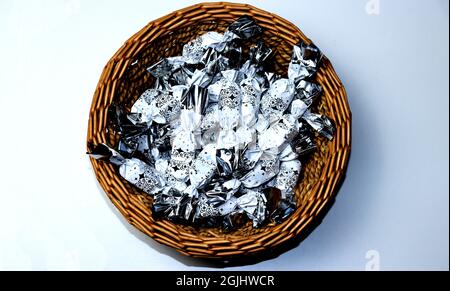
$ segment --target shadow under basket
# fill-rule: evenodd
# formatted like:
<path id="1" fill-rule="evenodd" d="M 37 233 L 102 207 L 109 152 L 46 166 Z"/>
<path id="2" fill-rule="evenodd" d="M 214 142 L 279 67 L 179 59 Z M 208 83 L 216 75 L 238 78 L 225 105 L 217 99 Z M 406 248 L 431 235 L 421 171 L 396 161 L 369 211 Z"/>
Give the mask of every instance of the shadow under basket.
<path id="1" fill-rule="evenodd" d="M 331 142 L 316 135 L 317 149 L 303 166 L 301 177 L 295 193 L 298 208 L 292 215 L 280 224 L 269 224 L 257 229 L 253 228 L 250 221 L 231 232 L 225 233 L 219 228 L 197 228 L 178 224 L 162 219 L 153 219 L 151 211 L 152 198 L 137 189 L 121 178 L 117 170 L 111 164 L 91 159 L 94 172 L 101 186 L 112 202 L 129 223 L 158 242 L 174 248 L 182 254 L 196 257 L 230 259 L 270 251 L 304 232 L 333 199 L 339 184 L 344 175 L 350 152 L 351 136 L 351 114 L 345 91 L 329 60 L 325 57 L 316 76 L 316 82 L 323 87 L 323 94 L 312 110 L 326 115 L 333 121 L 336 128 L 335 136 Z M 108 143 L 114 146 L 117 142 L 117 137 L 107 132 L 107 108 L 114 101 L 129 109 L 139 96 L 154 84 L 154 78 L 145 70 L 152 64 L 164 57 L 181 55 L 183 44 L 208 31 L 223 32 L 231 22 L 244 15 L 251 16 L 265 30 L 260 37 L 274 52 L 274 71 L 286 76 L 293 46 L 300 41 L 312 43 L 295 25 L 276 15 L 248 5 L 221 2 L 219 3 L 201 3 L 177 11 L 151 22 L 144 28 L 129 39 L 108 62 L 101 76 L 91 104 L 87 140 L 88 144 Z"/>

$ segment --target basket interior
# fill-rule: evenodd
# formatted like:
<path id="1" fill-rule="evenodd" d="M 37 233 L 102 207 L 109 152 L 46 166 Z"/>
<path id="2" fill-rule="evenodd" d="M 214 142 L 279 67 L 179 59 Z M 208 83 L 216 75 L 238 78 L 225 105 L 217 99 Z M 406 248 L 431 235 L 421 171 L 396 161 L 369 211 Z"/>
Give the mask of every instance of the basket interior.
<path id="1" fill-rule="evenodd" d="M 174 30 L 164 32 L 155 39 L 148 41 L 139 54 L 133 56 L 122 77 L 117 80 L 114 96 L 112 100 L 101 100 L 109 105 L 113 101 L 120 104 L 129 109 L 144 91 L 151 87 L 155 80 L 145 69 L 162 58 L 181 55 L 183 46 L 187 42 L 208 31 L 214 31 L 223 32 L 233 19 L 222 19 L 220 20 L 206 20 L 181 26 Z M 316 141 L 319 148 L 306 160 L 302 160 L 302 170 L 300 180 L 296 192 L 296 200 L 298 208 L 295 216 L 302 212 L 317 191 L 312 191 L 318 181 L 323 171 L 324 164 L 327 159 L 328 147 L 328 141 L 316 135 Z M 292 46 L 303 37 L 299 34 L 284 39 L 283 34 L 276 33 L 267 28 L 260 37 L 274 52 L 273 71 L 282 75 L 287 75 L 287 69 L 291 58 Z M 263 232 L 275 225 L 269 224 L 257 229 L 253 228 L 250 221 L 231 232 L 224 234 L 221 228 L 197 228 L 190 226 L 175 224 L 167 221 L 166 224 L 181 231 L 197 236 L 212 237 L 235 236 L 244 237 Z M 148 215 L 150 212 L 149 208 L 152 202 L 151 198 L 119 177 L 117 171 L 112 179 L 118 188 L 124 189 L 128 197 L 121 197 L 126 200 L 131 199 L 142 204 L 142 212 L 149 211 L 141 215 Z M 329 112 L 325 98 L 321 98 L 314 106 L 313 111 L 325 114 Z M 107 143 L 115 146 L 118 140 L 116 135 L 104 135 Z M 111 166 L 104 163 L 96 166 L 109 168 L 108 173 L 112 170 Z M 317 78 L 317 83 L 323 85 L 320 76 L 320 71 Z M 106 132 L 106 128 L 100 128 L 99 132 Z M 142 227 L 143 222 L 134 221 Z M 106 121 L 101 126 L 106 127 Z M 127 217 L 130 221 L 132 218 Z"/>

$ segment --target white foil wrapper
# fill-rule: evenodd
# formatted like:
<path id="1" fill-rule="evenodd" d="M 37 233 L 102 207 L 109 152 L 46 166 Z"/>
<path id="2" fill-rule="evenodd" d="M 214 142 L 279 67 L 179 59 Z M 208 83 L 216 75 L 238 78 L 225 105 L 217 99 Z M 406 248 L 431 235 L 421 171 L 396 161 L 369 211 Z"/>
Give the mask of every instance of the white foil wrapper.
<path id="1" fill-rule="evenodd" d="M 161 123 L 166 123 L 166 120 L 160 109 L 154 106 L 154 102 L 156 99 L 162 92 L 156 89 L 150 89 L 145 91 L 134 104 L 131 109 L 131 112 L 136 119 L 132 120 L 135 124 L 138 123 L 142 123 L 151 124 L 152 122 Z"/>
<path id="2" fill-rule="evenodd" d="M 202 120 L 201 129 L 205 131 L 219 127 L 219 107 L 217 103 L 212 103 L 206 108 L 205 113 Z"/>
<path id="3" fill-rule="evenodd" d="M 295 90 L 295 85 L 291 80 L 287 79 L 279 79 L 272 84 L 267 92 L 262 96 L 261 105 L 261 111 L 263 115 L 267 118 L 271 120 L 281 117 L 286 110 L 289 106 L 294 96 Z"/>
<path id="4" fill-rule="evenodd" d="M 281 190 L 281 194 L 283 199 L 291 199 L 294 195 L 294 191 L 298 181 L 301 169 L 301 162 L 298 160 L 291 160 L 289 161 L 281 162 L 280 166 L 280 170 L 278 174 L 271 184 L 274 188 Z"/>
<path id="5" fill-rule="evenodd" d="M 254 146 L 250 147 L 245 150 L 241 164 L 241 167 L 247 171 L 253 169 L 256 165 L 257 163 L 260 159 L 263 154 L 263 152 L 260 147 L 256 145 L 252 145 Z"/>
<path id="6" fill-rule="evenodd" d="M 183 179 L 178 179 L 178 178 L 174 176 L 174 170 L 173 165 L 174 167 L 175 163 L 171 164 L 170 157 L 166 157 L 168 158 L 158 158 L 155 163 L 155 168 L 158 173 L 162 176 L 165 182 L 165 185 L 164 190 L 166 193 L 171 189 L 175 189 L 180 192 L 183 192 L 187 187 L 187 185 Z M 187 176 L 187 172 L 186 175 L 184 176 Z"/>
<path id="7" fill-rule="evenodd" d="M 249 190 L 246 194 L 237 198 L 237 203 L 238 207 L 244 211 L 250 219 L 252 219 L 254 227 L 258 227 L 263 223 L 266 218 L 266 204 L 267 200 L 264 194 L 254 191 Z"/>
<path id="8" fill-rule="evenodd" d="M 279 170 L 280 161 L 278 155 L 278 150 L 274 150 L 270 151 L 266 151 L 263 153 L 253 169 L 247 173 L 244 177 L 241 178 L 242 185 L 247 188 L 256 188 L 269 181 L 278 174 Z"/>
<path id="9" fill-rule="evenodd" d="M 215 32 L 208 32 L 184 45 L 183 49 L 183 53 L 182 55 L 185 62 L 191 64 L 196 64 L 200 62 L 208 48 L 213 48 L 223 42 L 223 34 Z"/>
<path id="10" fill-rule="evenodd" d="M 94 158 L 102 160 L 107 160 L 119 167 L 119 174 L 126 180 L 148 194 L 152 195 L 162 190 L 165 185 L 165 181 L 158 173 L 155 168 L 136 158 L 126 159 L 119 153 L 105 144 L 98 144 L 90 154 Z"/>
<path id="11" fill-rule="evenodd" d="M 171 158 L 170 160 L 168 172 L 178 180 L 185 182 L 187 182 L 189 178 L 189 171 L 192 165 L 195 158 L 195 152 L 184 151 L 180 149 L 173 148 L 171 154 Z"/>
<path id="12" fill-rule="evenodd" d="M 139 99 L 135 102 L 131 109 L 134 118 L 133 123 L 145 123 L 150 125 L 153 122 L 161 124 L 168 123 L 178 118 L 181 110 L 181 105 L 180 100 L 173 96 L 171 92 L 153 89 L 149 89 L 143 93 Z"/>
<path id="13" fill-rule="evenodd" d="M 216 169 L 216 149 L 214 145 L 207 145 L 197 157 L 194 162 L 189 172 L 190 181 L 191 185 L 197 188 L 203 188 L 210 180 L 214 174 Z"/>
<path id="14" fill-rule="evenodd" d="M 240 126 L 237 130 L 237 135 L 239 143 L 242 148 L 249 144 L 254 144 L 256 141 L 256 130 L 255 125 L 258 119 L 258 115 L 260 106 L 261 98 L 261 89 L 259 84 L 257 80 L 252 78 L 248 78 L 243 80 L 240 85 L 242 93 L 242 97 Z"/>
<path id="15" fill-rule="evenodd" d="M 154 194 L 158 192 L 163 188 L 165 183 L 161 177 L 154 168 L 148 165 L 142 161 L 134 158 L 126 160 L 126 162 L 119 167 L 119 172 L 121 176 L 129 182 L 133 184 L 140 189 L 149 194 Z"/>
<path id="16" fill-rule="evenodd" d="M 271 148 L 275 148 L 280 149 L 286 142 L 290 142 L 297 136 L 299 128 L 299 124 L 297 118 L 291 115 L 286 114 L 281 118 L 273 124 L 266 130 L 259 134 L 258 139 L 258 144 L 262 150 L 266 150 Z"/>
<path id="17" fill-rule="evenodd" d="M 180 149 L 185 152 L 194 152 L 195 150 L 200 148 L 201 142 L 201 127 L 202 115 L 198 113 L 193 110 L 182 110 L 180 117 L 180 123 L 178 127 L 174 130 L 173 143 L 172 145 L 174 149 Z"/>
<path id="18" fill-rule="evenodd" d="M 212 203 L 210 203 L 210 199 L 205 195 L 201 195 L 198 202 L 196 214 L 195 215 L 196 219 L 215 217 L 220 215 L 218 208 Z"/>

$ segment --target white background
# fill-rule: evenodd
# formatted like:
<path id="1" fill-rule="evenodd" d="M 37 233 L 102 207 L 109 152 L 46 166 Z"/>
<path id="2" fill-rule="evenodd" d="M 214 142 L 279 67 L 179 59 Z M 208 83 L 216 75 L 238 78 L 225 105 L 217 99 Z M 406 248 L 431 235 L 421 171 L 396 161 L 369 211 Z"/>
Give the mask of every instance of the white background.
<path id="1" fill-rule="evenodd" d="M 449 132 L 448 1 L 378 1 L 379 9 L 366 9 L 367 0 L 325 1 L 285 1 L 262 0 L 248 2 L 286 18 L 300 27 L 324 52 L 332 61 L 347 90 L 353 114 L 353 149 L 346 180 L 339 193 L 335 204 L 322 223 L 301 245 L 275 259 L 248 266 L 234 267 L 230 270 L 364 270 L 367 262 L 366 253 L 373 249 L 379 254 L 381 270 L 441 270 L 449 268 L 449 154 Z M 196 1 L 105 1 L 60 0 L 48 1 L 0 0 L 0 123 L 1 127 L 0 210 L 0 269 L 151 270 L 193 270 L 208 269 L 214 266 L 178 255 L 168 248 L 160 246 L 125 224 L 98 186 L 85 153 L 85 140 L 90 102 L 103 67 L 125 40 L 152 20 Z"/>

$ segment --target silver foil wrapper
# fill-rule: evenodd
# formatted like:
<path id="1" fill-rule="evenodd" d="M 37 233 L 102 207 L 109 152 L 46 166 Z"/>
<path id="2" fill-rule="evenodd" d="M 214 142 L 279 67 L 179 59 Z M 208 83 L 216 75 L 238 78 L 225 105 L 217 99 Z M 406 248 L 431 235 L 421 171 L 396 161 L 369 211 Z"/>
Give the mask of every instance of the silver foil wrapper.
<path id="1" fill-rule="evenodd" d="M 237 204 L 240 209 L 246 213 L 249 218 L 253 221 L 253 225 L 255 228 L 261 226 L 267 217 L 266 212 L 266 204 L 267 200 L 264 194 L 260 192 L 249 190 L 247 193 L 237 198 Z"/>
<path id="2" fill-rule="evenodd" d="M 334 127 L 331 122 L 326 116 L 318 114 L 312 113 L 310 111 L 306 111 L 306 112 L 302 117 L 311 127 L 323 136 L 330 140 L 333 138 L 334 132 L 335 131 Z"/>
<path id="3" fill-rule="evenodd" d="M 243 16 L 234 22 L 228 27 L 227 31 L 232 33 L 236 35 L 238 38 L 243 39 L 248 39 L 252 38 L 256 36 L 262 32 L 262 28 L 250 17 L 246 16 Z"/>
<path id="4" fill-rule="evenodd" d="M 296 82 L 296 81 L 311 77 L 316 73 L 319 63 L 322 57 L 322 54 L 318 48 L 314 44 L 308 45 L 302 42 L 294 46 L 291 61 L 288 70 L 288 78 Z"/>
<path id="5" fill-rule="evenodd" d="M 181 57 L 171 57 L 173 58 L 168 58 L 162 59 L 158 62 L 149 67 L 147 70 L 150 73 L 156 78 L 163 78 L 168 77 L 177 70 L 179 70 L 185 63 L 184 59 Z"/>
<path id="6" fill-rule="evenodd" d="M 98 159 L 108 160 L 119 167 L 119 172 L 122 177 L 129 182 L 146 193 L 150 194 L 154 194 L 162 190 L 165 184 L 165 182 L 161 176 L 157 172 L 155 168 L 138 159 L 134 158 L 128 159 L 123 157 L 121 154 L 104 144 L 99 144 L 90 154 L 91 156 Z"/>
<path id="7" fill-rule="evenodd" d="M 295 152 L 300 156 L 304 156 L 309 154 L 314 151 L 317 147 L 313 137 L 313 135 L 309 126 L 307 126 L 305 121 L 301 121 L 303 122 L 300 122 L 299 134 L 297 138 L 293 141 L 292 140 L 291 144 Z"/>
<path id="8" fill-rule="evenodd" d="M 224 177 L 231 177 L 235 171 L 237 171 L 239 165 L 240 155 L 240 150 L 237 148 L 234 148 L 230 149 L 217 149 L 216 151 L 216 155 L 217 169 L 219 176 Z"/>
<path id="9" fill-rule="evenodd" d="M 193 199 L 188 195 L 175 189 L 171 189 L 167 192 L 157 193 L 154 197 L 152 208 L 153 215 L 157 217 L 163 217 L 169 219 L 173 221 L 178 222 L 190 221 L 193 217 L 194 211 L 192 204 L 193 204 Z"/>
<path id="10" fill-rule="evenodd" d="M 258 72 L 263 70 L 263 66 L 265 65 L 272 55 L 273 52 L 271 48 L 267 47 L 263 42 L 259 41 L 257 44 L 250 49 L 250 53 L 249 60 L 250 64 L 251 64 L 258 68 Z"/>

